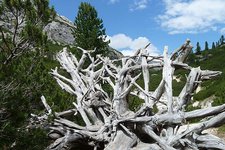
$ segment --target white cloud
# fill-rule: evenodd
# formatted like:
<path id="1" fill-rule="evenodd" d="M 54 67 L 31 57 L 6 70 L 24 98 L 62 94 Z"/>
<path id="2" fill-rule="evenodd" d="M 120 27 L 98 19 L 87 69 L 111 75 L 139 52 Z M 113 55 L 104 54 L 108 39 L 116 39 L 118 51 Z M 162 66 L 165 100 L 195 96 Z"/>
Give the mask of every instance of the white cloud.
<path id="1" fill-rule="evenodd" d="M 109 44 L 111 47 L 121 51 L 124 54 L 122 55 L 128 56 L 132 55 L 137 50 L 141 48 L 144 48 L 147 44 L 151 43 L 149 39 L 145 37 L 139 37 L 135 39 L 133 39 L 130 37 L 124 34 L 120 33 L 112 36 L 108 36 L 107 39 L 110 39 L 110 44 Z M 153 55 L 157 55 L 159 53 L 157 48 L 152 44 L 147 48 L 147 49 L 150 54 Z"/>
<path id="2" fill-rule="evenodd" d="M 162 27 L 168 30 L 170 34 L 183 33 L 194 33 L 205 32 L 210 30 L 215 31 L 221 24 L 225 24 L 225 1 L 223 0 L 162 0 L 165 4 L 165 10 L 164 14 L 158 16 L 157 18 L 160 23 Z"/>
<path id="3" fill-rule="evenodd" d="M 221 34 L 225 34 L 225 27 L 221 29 L 220 32 Z"/>
<path id="4" fill-rule="evenodd" d="M 120 52 L 125 56 L 132 56 L 134 53 L 134 51 L 130 50 L 121 50 Z"/>
<path id="5" fill-rule="evenodd" d="M 117 2 L 119 2 L 119 0 L 110 0 L 109 2 L 113 4 Z"/>
<path id="6" fill-rule="evenodd" d="M 142 10 L 146 8 L 147 8 L 147 7 L 149 0 L 134 0 L 134 2 L 131 6 L 130 9 L 131 11 L 138 10 Z"/>
<path id="7" fill-rule="evenodd" d="M 132 42 L 132 39 L 124 34 L 115 34 L 117 35 L 113 35 L 112 37 L 109 36 L 106 38 L 110 39 L 110 43 L 109 45 L 114 48 L 117 49 L 122 49 L 126 48 L 130 46 Z"/>

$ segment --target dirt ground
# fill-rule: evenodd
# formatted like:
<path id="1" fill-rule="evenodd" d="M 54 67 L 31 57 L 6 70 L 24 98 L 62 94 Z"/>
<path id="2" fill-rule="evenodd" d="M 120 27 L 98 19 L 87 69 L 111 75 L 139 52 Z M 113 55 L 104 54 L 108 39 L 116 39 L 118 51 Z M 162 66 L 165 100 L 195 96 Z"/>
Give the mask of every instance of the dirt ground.
<path id="1" fill-rule="evenodd" d="M 208 129 L 203 132 L 205 133 L 209 133 L 214 135 L 222 139 L 223 139 L 224 143 L 225 141 L 225 132 L 218 131 L 218 128 L 210 128 L 212 129 Z"/>

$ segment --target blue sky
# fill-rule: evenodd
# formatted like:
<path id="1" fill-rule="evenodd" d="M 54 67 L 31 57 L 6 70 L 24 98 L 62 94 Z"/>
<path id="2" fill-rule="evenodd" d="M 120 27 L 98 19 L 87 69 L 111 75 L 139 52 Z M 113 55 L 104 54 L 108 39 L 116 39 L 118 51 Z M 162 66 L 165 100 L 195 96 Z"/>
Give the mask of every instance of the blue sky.
<path id="1" fill-rule="evenodd" d="M 195 50 L 196 42 L 199 42 L 203 50 L 205 41 L 208 41 L 210 48 L 213 41 L 217 41 L 223 33 L 225 35 L 225 0 L 50 0 L 50 4 L 54 6 L 57 13 L 66 17 L 73 22 L 76 16 L 80 2 L 88 2 L 97 9 L 99 18 L 103 19 L 104 26 L 106 29 L 106 33 L 111 41 L 110 46 L 119 50 L 128 55 L 132 53 L 136 49 L 143 47 L 149 42 L 153 43 L 149 49 L 150 53 L 162 53 L 163 47 L 168 44 L 170 52 L 171 51 L 179 47 L 187 38 L 191 39 L 192 44 Z"/>

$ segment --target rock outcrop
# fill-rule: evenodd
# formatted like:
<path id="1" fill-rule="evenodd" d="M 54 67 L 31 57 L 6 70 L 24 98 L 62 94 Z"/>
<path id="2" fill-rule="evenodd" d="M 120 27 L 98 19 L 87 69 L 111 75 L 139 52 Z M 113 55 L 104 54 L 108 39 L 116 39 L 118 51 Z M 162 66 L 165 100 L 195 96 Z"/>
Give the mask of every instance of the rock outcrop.
<path id="1" fill-rule="evenodd" d="M 44 29 L 45 32 L 47 33 L 48 39 L 56 43 L 65 45 L 69 45 L 74 44 L 75 40 L 75 39 L 72 33 L 75 28 L 76 28 L 72 22 L 65 17 L 58 15 L 57 15 L 54 21 L 53 21 L 47 25 Z"/>
<path id="2" fill-rule="evenodd" d="M 109 51 L 107 55 L 110 59 L 118 59 L 123 57 L 123 54 L 120 52 L 116 50 L 111 47 L 108 48 Z"/>

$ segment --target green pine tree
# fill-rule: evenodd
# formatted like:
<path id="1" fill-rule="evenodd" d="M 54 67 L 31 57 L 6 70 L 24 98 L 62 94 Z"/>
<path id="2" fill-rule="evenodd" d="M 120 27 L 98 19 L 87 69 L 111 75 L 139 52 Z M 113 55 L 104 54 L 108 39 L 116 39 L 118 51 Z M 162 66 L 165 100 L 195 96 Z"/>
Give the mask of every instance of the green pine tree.
<path id="1" fill-rule="evenodd" d="M 205 50 L 209 50 L 208 46 L 208 42 L 206 40 L 205 42 Z"/>
<path id="2" fill-rule="evenodd" d="M 221 35 L 220 41 L 220 45 L 221 45 L 225 44 L 225 40 L 223 35 Z"/>
<path id="3" fill-rule="evenodd" d="M 74 32 L 74 34 L 76 41 L 75 45 L 83 48 L 87 50 L 92 50 L 96 48 L 96 53 L 94 54 L 105 54 L 108 46 L 108 41 L 106 41 L 106 37 L 105 28 L 104 28 L 102 19 L 98 18 L 98 14 L 95 8 L 88 3 L 84 2 L 82 2 L 79 7 L 78 13 L 75 20 L 75 24 L 76 28 Z"/>
<path id="4" fill-rule="evenodd" d="M 215 49 L 216 47 L 214 41 L 212 44 L 212 49 Z"/>
<path id="5" fill-rule="evenodd" d="M 220 41 L 219 39 L 217 43 L 216 41 L 216 47 L 219 47 L 220 45 Z"/>
<path id="6" fill-rule="evenodd" d="M 201 48 L 199 42 L 197 42 L 196 47 L 196 53 L 197 55 L 201 54 Z"/>

